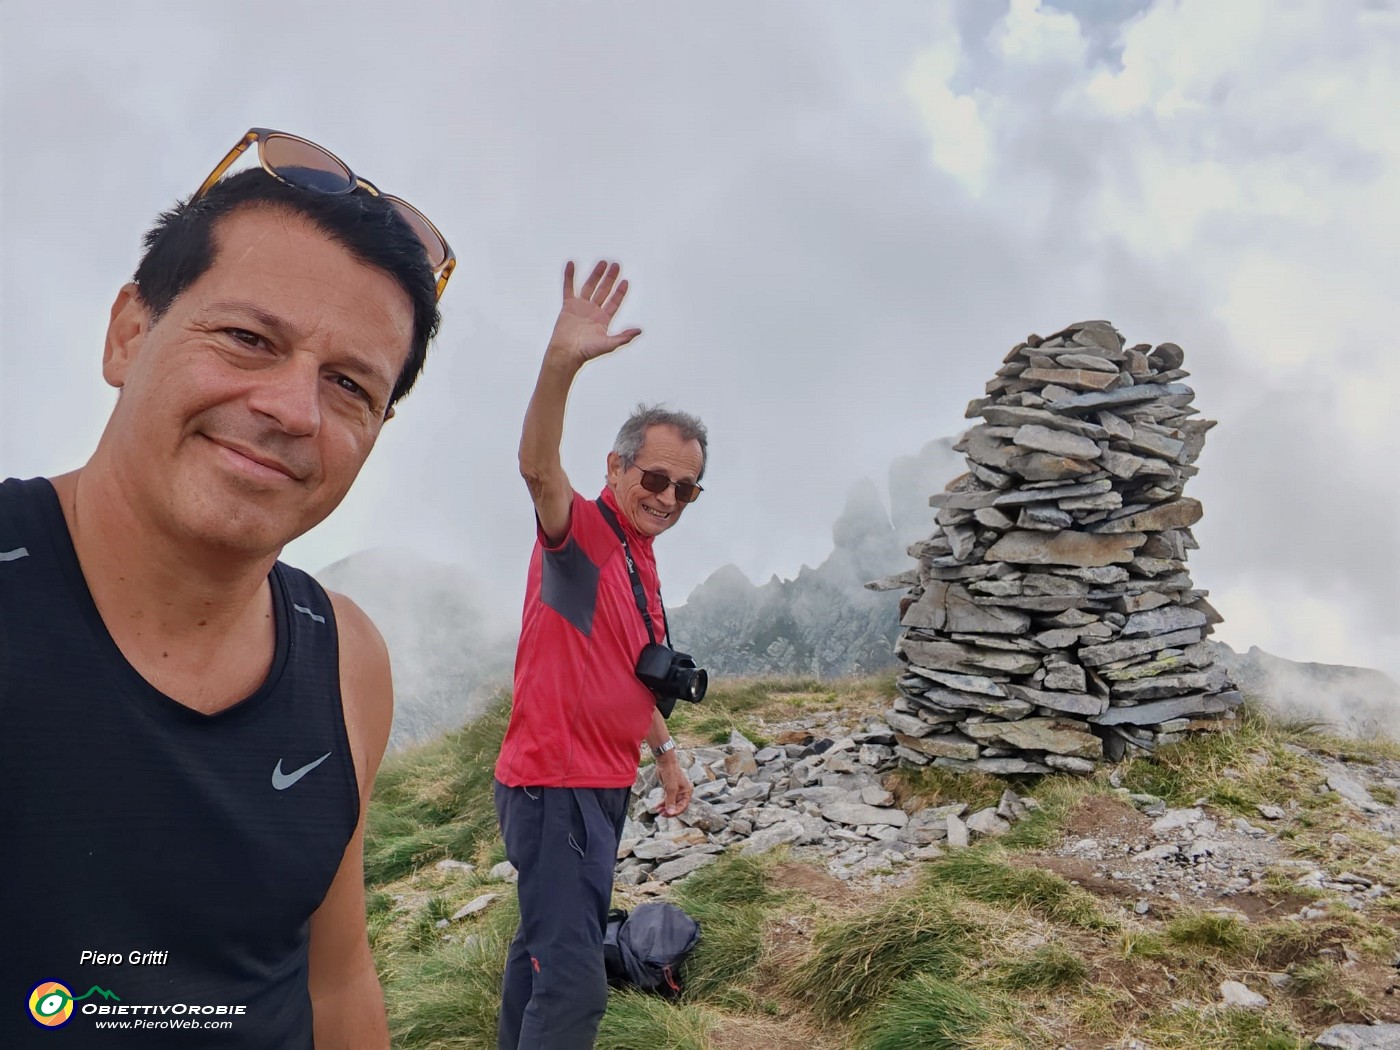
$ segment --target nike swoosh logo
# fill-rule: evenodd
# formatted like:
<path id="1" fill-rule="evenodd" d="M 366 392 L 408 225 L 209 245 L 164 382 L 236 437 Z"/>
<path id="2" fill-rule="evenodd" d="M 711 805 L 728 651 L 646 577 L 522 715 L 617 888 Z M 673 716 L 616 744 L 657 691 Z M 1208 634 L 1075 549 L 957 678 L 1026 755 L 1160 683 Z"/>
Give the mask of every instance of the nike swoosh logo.
<path id="1" fill-rule="evenodd" d="M 327 752 L 325 755 L 289 773 L 283 773 L 282 764 L 280 758 L 272 774 L 271 781 L 274 789 L 280 791 L 288 789 L 330 757 L 332 752 Z"/>

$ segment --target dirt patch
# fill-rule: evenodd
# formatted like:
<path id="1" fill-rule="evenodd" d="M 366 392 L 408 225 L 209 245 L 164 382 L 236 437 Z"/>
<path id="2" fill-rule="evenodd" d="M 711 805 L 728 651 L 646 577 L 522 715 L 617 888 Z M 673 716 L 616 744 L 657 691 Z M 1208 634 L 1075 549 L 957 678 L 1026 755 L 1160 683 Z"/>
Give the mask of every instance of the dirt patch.
<path id="1" fill-rule="evenodd" d="M 1063 824 L 1065 840 L 1090 839 L 1107 839 L 1130 840 L 1144 838 L 1149 834 L 1152 822 L 1129 803 L 1111 796 L 1095 794 L 1084 796 L 1069 812 Z"/>
<path id="2" fill-rule="evenodd" d="M 1086 859 L 1037 854 L 1026 854 L 1010 857 L 1010 863 L 1016 867 L 1048 870 L 1098 896 L 1120 898 L 1136 898 L 1140 895 L 1133 886 L 1101 876 L 1097 873 L 1095 863 Z"/>
<path id="3" fill-rule="evenodd" d="M 709 1045 L 716 1050 L 834 1050 L 835 1045 L 824 1040 L 813 1032 L 806 1031 L 792 1018 L 764 1018 L 742 1015 L 727 1015 L 721 1018 L 709 1037 Z"/>
<path id="4" fill-rule="evenodd" d="M 849 884 L 834 877 L 821 868 L 805 863 L 789 861 L 775 866 L 768 876 L 768 885 L 775 890 L 794 890 L 803 897 L 836 904 L 845 904 L 854 899 L 856 895 Z"/>

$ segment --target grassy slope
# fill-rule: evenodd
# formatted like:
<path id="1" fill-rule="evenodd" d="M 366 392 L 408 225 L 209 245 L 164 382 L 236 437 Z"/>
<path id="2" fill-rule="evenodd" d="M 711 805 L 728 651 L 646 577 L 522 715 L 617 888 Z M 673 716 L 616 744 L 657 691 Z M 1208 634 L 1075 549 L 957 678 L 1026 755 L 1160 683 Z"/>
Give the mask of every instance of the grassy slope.
<path id="1" fill-rule="evenodd" d="M 1066 815 L 1085 794 L 1111 791 L 1105 772 L 1091 779 L 1045 776 L 1030 791 L 1045 808 L 1001 840 L 923 865 L 913 886 L 865 894 L 781 854 L 760 860 L 728 856 L 672 888 L 670 896 L 700 920 L 704 931 L 682 1003 L 614 992 L 598 1045 L 619 1050 L 785 1050 L 858 1047 L 880 1050 L 1114 1045 L 1131 1035 L 1154 1047 L 1293 1049 L 1322 1024 L 1371 1017 L 1376 989 L 1337 962 L 1348 950 L 1368 963 L 1393 957 L 1400 940 L 1400 907 L 1393 901 L 1366 919 L 1339 907 L 1315 923 L 1240 920 L 1183 907 L 1161 919 L 1141 919 L 1016 856 L 1055 843 Z M 397 1048 L 494 1047 L 494 1012 L 504 952 L 517 920 L 512 888 L 479 875 L 501 858 L 490 794 L 491 768 L 508 709 L 504 696 L 481 721 L 385 765 L 370 814 L 367 865 L 370 934 L 385 986 Z M 1293 852 L 1337 871 L 1350 868 L 1400 886 L 1400 860 L 1377 856 L 1388 841 L 1348 826 L 1338 797 L 1303 789 L 1313 762 L 1290 744 L 1351 758 L 1400 757 L 1395 745 L 1335 741 L 1249 713 L 1234 733 L 1202 736 L 1120 769 L 1123 784 L 1185 806 L 1203 797 L 1225 814 L 1256 817 L 1254 803 L 1293 798 L 1303 807 L 1291 834 Z M 791 680 L 724 684 L 700 708 L 681 707 L 671 724 L 684 744 L 726 739 L 733 726 L 761 744 L 786 719 L 847 720 L 882 709 L 891 691 L 888 679 L 841 683 Z M 995 801 L 1004 786 L 1000 780 L 922 771 L 898 774 L 897 794 L 911 805 L 963 800 L 975 806 Z M 1259 982 L 1270 971 L 1289 971 L 1295 980 L 1263 1013 L 1205 1010 L 1225 978 Z M 469 900 L 489 891 L 500 895 L 482 914 L 441 929 L 436 924 Z M 438 872 L 432 863 L 446 856 L 476 862 L 477 872 Z"/>

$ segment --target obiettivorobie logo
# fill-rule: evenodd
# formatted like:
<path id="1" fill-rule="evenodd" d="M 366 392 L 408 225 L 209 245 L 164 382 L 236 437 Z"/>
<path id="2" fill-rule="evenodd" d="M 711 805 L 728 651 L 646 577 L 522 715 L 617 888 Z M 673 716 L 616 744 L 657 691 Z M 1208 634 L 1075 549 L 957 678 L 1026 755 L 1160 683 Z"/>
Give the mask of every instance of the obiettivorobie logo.
<path id="1" fill-rule="evenodd" d="M 49 980 L 41 982 L 32 989 L 28 998 L 29 1011 L 33 1020 L 43 1027 L 55 1028 L 67 1024 L 74 1012 L 74 1004 L 95 995 L 107 1000 L 121 1001 L 114 992 L 95 985 L 82 995 L 74 997 L 69 988 L 61 982 Z"/>

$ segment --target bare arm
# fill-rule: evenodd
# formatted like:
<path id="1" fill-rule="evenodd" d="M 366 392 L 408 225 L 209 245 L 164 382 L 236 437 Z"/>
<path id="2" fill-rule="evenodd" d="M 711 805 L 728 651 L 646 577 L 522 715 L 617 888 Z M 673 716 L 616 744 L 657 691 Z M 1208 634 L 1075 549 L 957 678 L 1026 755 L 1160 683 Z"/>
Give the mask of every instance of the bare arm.
<path id="1" fill-rule="evenodd" d="M 665 792 L 661 812 L 664 816 L 677 816 L 687 808 L 692 797 L 693 787 L 689 778 L 681 766 L 677 750 L 672 750 L 655 758 L 658 774 Z M 654 709 L 646 740 L 653 752 L 672 737 L 660 709 Z"/>
<path id="2" fill-rule="evenodd" d="M 346 725 L 360 788 L 360 819 L 327 895 L 310 920 L 309 983 L 313 1007 L 316 1050 L 387 1050 L 390 1044 L 383 996 L 366 932 L 363 857 L 365 821 L 374 779 L 387 743 L 392 715 L 392 686 L 387 649 L 371 621 L 354 603 L 339 595 L 332 595 L 340 638 L 340 670 Z"/>
<path id="3" fill-rule="evenodd" d="M 627 344 L 641 332 L 633 328 L 609 336 L 609 327 L 627 292 L 627 280 L 617 281 L 620 265 L 598 262 L 577 296 L 574 292 L 574 266 L 571 260 L 565 267 L 562 307 L 547 347 L 537 383 L 526 412 L 519 451 L 520 470 L 530 492 L 544 534 L 554 544 L 568 533 L 573 490 L 559 457 L 567 399 L 575 377 L 586 362 Z"/>

